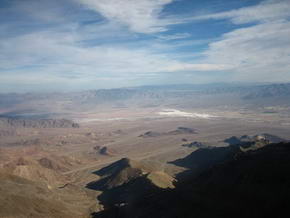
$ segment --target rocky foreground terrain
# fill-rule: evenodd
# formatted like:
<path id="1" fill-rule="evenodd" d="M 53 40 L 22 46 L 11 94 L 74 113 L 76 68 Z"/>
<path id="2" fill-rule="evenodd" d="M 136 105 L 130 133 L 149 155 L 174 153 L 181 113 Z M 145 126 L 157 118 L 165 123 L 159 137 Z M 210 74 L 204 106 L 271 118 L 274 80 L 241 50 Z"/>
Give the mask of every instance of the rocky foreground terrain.
<path id="1" fill-rule="evenodd" d="M 287 203 L 290 198 L 290 189 L 289 191 L 290 177 L 288 173 L 290 166 L 290 143 L 267 143 L 265 137 L 251 142 L 252 149 L 245 151 L 243 150 L 244 146 L 249 148 L 249 145 L 238 144 L 223 148 L 203 148 L 196 151 L 184 158 L 173 162 L 172 164 L 180 165 L 188 169 L 186 175 L 178 175 L 180 179 L 176 182 L 173 182 L 174 186 L 158 186 L 154 180 L 149 180 L 150 174 L 136 176 L 136 174 L 125 184 L 119 183 L 118 188 L 109 186 L 106 190 L 100 197 L 107 207 L 104 211 L 94 214 L 94 217 L 211 217 L 274 217 L 287 211 Z M 154 178 L 160 181 L 174 181 L 164 174 Z M 129 178 L 125 177 L 125 181 Z"/>
<path id="2" fill-rule="evenodd" d="M 290 178 L 288 174 L 290 167 L 290 144 L 286 139 L 270 134 L 246 135 L 229 137 L 223 140 L 229 145 L 219 146 L 214 146 L 209 143 L 190 141 L 184 146 L 184 137 L 196 137 L 196 133 L 190 128 L 176 128 L 182 129 L 182 133 L 168 135 L 166 130 L 164 135 L 158 136 L 159 140 L 169 137 L 180 137 L 180 144 L 176 149 L 189 149 L 190 153 L 183 157 L 165 163 L 148 158 L 137 159 L 124 157 L 119 160 L 118 152 L 109 151 L 105 146 L 97 146 L 91 148 L 95 153 L 102 161 L 93 161 L 91 153 L 81 154 L 77 157 L 66 154 L 60 146 L 54 154 L 51 145 L 23 146 L 4 147 L 0 149 L 0 217 L 125 217 L 237 217 L 272 217 L 285 210 L 290 197 Z M 96 134 L 86 133 L 85 137 L 96 137 Z M 156 137 L 146 137 L 138 140 L 151 140 Z M 72 152 L 73 145 L 62 145 L 70 147 L 69 154 Z M 136 139 L 140 138 L 140 134 L 135 134 Z M 120 131 L 115 132 L 119 138 Z M 105 154 L 100 151 L 106 148 Z"/>

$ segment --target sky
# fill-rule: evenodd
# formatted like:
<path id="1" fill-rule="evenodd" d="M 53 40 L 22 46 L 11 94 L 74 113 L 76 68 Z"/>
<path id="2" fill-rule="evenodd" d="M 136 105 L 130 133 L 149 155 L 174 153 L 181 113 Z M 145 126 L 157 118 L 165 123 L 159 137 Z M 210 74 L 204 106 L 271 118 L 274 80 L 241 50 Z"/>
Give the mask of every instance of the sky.
<path id="1" fill-rule="evenodd" d="M 0 0 L 0 92 L 61 91 L 76 91 L 80 90 L 123 87 L 144 85 L 177 84 L 190 83 L 194 84 L 224 82 L 290 82 L 290 0 L 48 0 Z"/>

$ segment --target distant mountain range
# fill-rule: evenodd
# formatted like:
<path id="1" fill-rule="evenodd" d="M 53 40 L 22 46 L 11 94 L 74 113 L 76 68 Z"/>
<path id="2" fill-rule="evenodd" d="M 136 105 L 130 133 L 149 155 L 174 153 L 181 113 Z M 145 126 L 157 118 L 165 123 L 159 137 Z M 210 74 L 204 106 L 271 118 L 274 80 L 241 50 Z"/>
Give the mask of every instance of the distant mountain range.
<path id="1" fill-rule="evenodd" d="M 177 105 L 181 107 L 214 107 L 223 105 L 249 105 L 254 107 L 259 106 L 285 105 L 290 106 L 290 82 L 283 84 L 218 84 L 196 85 L 177 85 L 155 86 L 147 86 L 113 89 L 106 89 L 85 91 L 68 93 L 33 93 L 17 94 L 13 93 L 7 94 L 0 94 L 0 115 L 4 116 L 17 117 L 21 118 L 26 117 L 53 118 L 58 115 L 65 117 L 66 113 L 77 112 L 92 111 L 100 107 L 117 108 L 136 107 L 152 107 L 172 105 Z"/>

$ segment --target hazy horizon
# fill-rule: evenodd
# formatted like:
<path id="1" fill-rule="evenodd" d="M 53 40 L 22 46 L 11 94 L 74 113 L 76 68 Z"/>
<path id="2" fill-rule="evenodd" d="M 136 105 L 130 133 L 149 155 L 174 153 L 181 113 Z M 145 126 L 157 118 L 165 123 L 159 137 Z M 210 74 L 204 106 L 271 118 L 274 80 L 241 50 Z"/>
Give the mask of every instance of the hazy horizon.
<path id="1" fill-rule="evenodd" d="M 223 87 L 230 86 L 253 86 L 274 85 L 279 85 L 283 84 L 288 85 L 290 82 L 212 82 L 210 83 L 182 83 L 154 84 L 147 84 L 131 86 L 123 86 L 107 88 L 96 87 L 94 88 L 85 88 L 76 90 L 74 89 L 63 89 L 65 90 L 59 89 L 44 89 L 28 90 L 22 89 L 24 90 L 18 90 L 10 91 L 8 90 L 4 91 L 0 90 L 0 94 L 43 94 L 64 93 L 68 93 L 92 91 L 104 90 L 125 89 L 133 89 L 156 87 L 155 88 L 161 87 L 159 88 L 166 87 L 172 87 L 179 86 L 177 87 L 186 86 L 198 86 L 196 87 L 205 86 L 209 86 L 207 87 L 216 86 L 225 86 Z"/>

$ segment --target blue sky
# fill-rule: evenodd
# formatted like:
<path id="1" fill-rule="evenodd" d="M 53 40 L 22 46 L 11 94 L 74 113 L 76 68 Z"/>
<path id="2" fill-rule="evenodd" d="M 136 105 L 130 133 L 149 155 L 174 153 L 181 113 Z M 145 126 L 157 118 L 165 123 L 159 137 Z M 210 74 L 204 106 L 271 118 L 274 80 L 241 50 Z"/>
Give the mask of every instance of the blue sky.
<path id="1" fill-rule="evenodd" d="M 160 84 L 228 82 L 290 82 L 290 0 L 133 0 L 0 0 L 0 92 L 47 91 L 73 91 L 77 90 Z"/>

